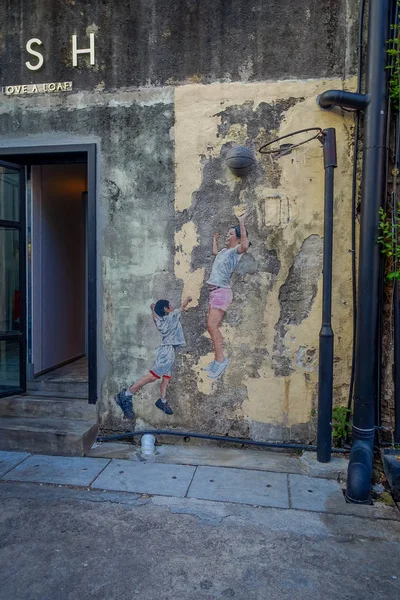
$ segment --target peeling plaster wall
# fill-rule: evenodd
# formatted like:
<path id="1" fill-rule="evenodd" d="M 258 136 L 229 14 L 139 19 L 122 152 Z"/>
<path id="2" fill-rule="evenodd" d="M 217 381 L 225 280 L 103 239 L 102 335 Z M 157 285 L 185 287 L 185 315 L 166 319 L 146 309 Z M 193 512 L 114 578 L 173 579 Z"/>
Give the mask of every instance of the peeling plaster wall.
<path id="1" fill-rule="evenodd" d="M 350 265 L 349 242 L 351 218 L 348 190 L 351 183 L 351 118 L 320 112 L 314 98 L 329 85 L 326 81 L 246 84 L 222 84 L 181 86 L 175 91 L 175 155 L 176 159 L 175 208 L 180 225 L 176 237 L 185 236 L 185 247 L 177 252 L 175 272 L 183 281 L 185 291 L 194 297 L 196 308 L 189 308 L 186 319 L 191 343 L 182 362 L 185 372 L 190 365 L 191 371 L 183 373 L 184 385 L 176 383 L 180 415 L 187 414 L 191 396 L 198 398 L 196 412 L 191 411 L 183 423 L 218 433 L 249 436 L 255 439 L 297 439 L 308 440 L 313 438 L 318 364 L 318 339 L 321 315 L 321 289 L 324 174 L 321 145 L 315 141 L 276 161 L 267 156 L 258 156 L 257 167 L 249 177 L 242 180 L 234 177 L 227 169 L 224 158 L 232 144 L 243 144 L 256 151 L 263 141 L 307 126 L 336 127 L 338 148 L 335 197 L 334 299 L 333 317 L 336 336 L 335 371 L 336 400 L 341 401 L 346 393 L 351 345 L 350 330 Z M 234 216 L 246 202 L 253 206 L 253 217 L 248 226 L 252 246 L 240 263 L 233 277 L 234 302 L 227 312 L 222 328 L 231 362 L 222 380 L 212 383 L 201 370 L 212 357 L 212 347 L 205 329 L 208 292 L 205 284 L 212 264 L 212 236 L 214 230 L 225 231 L 235 220 Z M 341 81 L 330 81 L 329 87 L 342 87 Z"/>
<path id="2" fill-rule="evenodd" d="M 53 49 L 54 60 L 44 73 L 26 73 L 24 52 L 13 45 L 12 33 L 19 32 L 21 40 L 31 38 L 33 13 L 12 10 L 7 2 L 0 7 L 1 84 L 74 80 L 73 93 L 0 98 L 0 145 L 94 142 L 98 145 L 98 223 L 99 419 L 104 429 L 122 431 L 131 427 L 113 401 L 115 393 L 151 367 L 160 337 L 152 323 L 149 305 L 162 296 L 177 304 L 189 293 L 195 299 L 182 318 L 187 346 L 178 353 L 168 394 L 175 415 L 168 417 L 153 407 L 159 393 L 155 383 L 135 396 L 136 426 L 171 427 L 266 440 L 314 440 L 318 357 L 318 334 L 320 329 L 324 175 L 321 146 L 316 140 L 277 161 L 260 154 L 250 176 L 240 181 L 226 168 L 225 155 L 234 144 L 244 144 L 256 152 L 261 143 L 305 126 L 336 127 L 338 154 L 335 192 L 333 322 L 335 334 L 335 402 L 342 402 L 347 394 L 351 353 L 350 208 L 352 115 L 317 110 L 315 97 L 326 88 L 353 88 L 355 1 L 290 3 L 234 0 L 228 13 L 224 2 L 185 1 L 143 4 L 130 0 L 123 10 L 111 10 L 111 2 L 69 2 L 33 2 L 39 12 L 50 3 L 53 27 L 47 30 L 45 50 Z M 212 359 L 212 346 L 206 327 L 208 299 L 207 280 L 212 264 L 212 238 L 215 230 L 223 235 L 247 203 L 254 207 L 248 229 L 252 245 L 232 277 L 234 300 L 221 326 L 231 363 L 221 379 L 213 383 L 201 369 Z M 89 24 L 99 37 L 96 67 L 70 70 L 65 30 L 84 35 Z"/>

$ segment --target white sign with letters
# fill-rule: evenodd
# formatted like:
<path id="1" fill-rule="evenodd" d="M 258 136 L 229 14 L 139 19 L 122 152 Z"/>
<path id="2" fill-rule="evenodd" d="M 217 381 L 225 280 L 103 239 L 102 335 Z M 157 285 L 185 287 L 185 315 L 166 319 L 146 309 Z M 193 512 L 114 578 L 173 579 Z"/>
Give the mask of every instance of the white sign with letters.
<path id="1" fill-rule="evenodd" d="M 1 94 L 10 96 L 31 94 L 44 93 L 65 92 L 72 91 L 72 81 L 65 82 L 56 82 L 20 85 L 8 85 L 0 88 Z M 89 63 L 91 66 L 95 65 L 95 33 L 89 33 L 89 48 L 78 48 L 78 42 L 77 35 L 73 34 L 71 38 L 72 48 L 72 67 L 78 67 L 78 57 L 81 55 L 89 55 Z M 26 50 L 33 58 L 25 62 L 26 67 L 32 71 L 38 71 L 44 66 L 44 56 L 38 49 L 44 43 L 38 38 L 30 38 L 26 44 Z"/>
<path id="2" fill-rule="evenodd" d="M 78 65 L 78 55 L 89 54 L 90 58 L 90 66 L 95 64 L 95 33 L 89 33 L 90 47 L 85 49 L 78 49 L 77 35 L 72 35 L 72 66 L 75 67 Z M 26 44 L 26 51 L 37 59 L 38 61 L 32 64 L 29 60 L 25 64 L 29 70 L 35 71 L 40 69 L 44 63 L 44 58 L 42 53 L 37 50 L 33 49 L 33 46 L 42 46 L 42 41 L 38 38 L 31 38 Z"/>
<path id="3" fill-rule="evenodd" d="M 24 85 L 11 85 L 0 88 L 3 94 L 11 96 L 12 95 L 20 95 L 29 94 L 44 93 L 61 92 L 72 91 L 72 82 L 53 82 L 49 83 L 32 84 Z"/>

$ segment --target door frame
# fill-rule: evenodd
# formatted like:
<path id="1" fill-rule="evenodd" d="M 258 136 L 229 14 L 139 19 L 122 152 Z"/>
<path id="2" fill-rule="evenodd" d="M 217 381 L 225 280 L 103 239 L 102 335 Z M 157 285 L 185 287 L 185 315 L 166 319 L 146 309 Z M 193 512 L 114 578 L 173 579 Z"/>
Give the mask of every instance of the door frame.
<path id="1" fill-rule="evenodd" d="M 10 146 L 0 147 L 0 160 L 4 156 L 9 161 L 11 157 L 16 164 L 38 164 L 36 160 L 31 162 L 25 157 L 40 157 L 40 155 L 65 155 L 81 153 L 86 154 L 87 168 L 87 191 L 88 195 L 87 210 L 87 283 L 88 287 L 87 312 L 88 358 L 88 398 L 89 404 L 95 404 L 97 400 L 97 268 L 96 191 L 97 176 L 96 171 L 96 152 L 97 148 L 95 143 L 81 144 L 54 145 Z M 24 214 L 24 245 L 26 237 L 25 211 Z M 18 156 L 24 157 L 23 163 L 18 163 Z M 25 387 L 26 390 L 26 363 L 24 367 Z M 24 308 L 26 313 L 26 298 L 24 297 Z"/>
<path id="2" fill-rule="evenodd" d="M 8 167 L 15 170 L 19 173 L 19 221 L 14 221 L 4 220 L 0 219 L 0 226 L 9 229 L 14 229 L 19 231 L 19 278 L 20 300 L 19 306 L 20 314 L 20 331 L 4 334 L 0 334 L 0 341 L 19 340 L 19 348 L 20 362 L 19 366 L 20 382 L 20 386 L 11 392 L 9 391 L 0 392 L 0 397 L 5 397 L 11 394 L 25 393 L 26 389 L 26 370 L 27 350 L 26 319 L 26 218 L 26 193 L 25 170 L 24 166 L 10 161 L 3 160 L 0 153 L 1 166 Z"/>

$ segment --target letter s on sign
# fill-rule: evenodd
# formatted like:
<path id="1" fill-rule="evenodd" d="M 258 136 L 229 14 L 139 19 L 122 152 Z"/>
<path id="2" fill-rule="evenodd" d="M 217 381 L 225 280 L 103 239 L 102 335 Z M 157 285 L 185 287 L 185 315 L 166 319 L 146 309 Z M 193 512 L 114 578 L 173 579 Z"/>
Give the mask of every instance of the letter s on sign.
<path id="1" fill-rule="evenodd" d="M 37 38 L 33 38 L 29 40 L 28 41 L 26 45 L 26 50 L 31 54 L 39 59 L 37 64 L 33 65 L 29 62 L 25 63 L 28 69 L 32 70 L 36 70 L 40 69 L 43 65 L 44 61 L 43 55 L 41 53 L 36 51 L 32 49 L 32 44 L 42 45 L 42 41 Z"/>

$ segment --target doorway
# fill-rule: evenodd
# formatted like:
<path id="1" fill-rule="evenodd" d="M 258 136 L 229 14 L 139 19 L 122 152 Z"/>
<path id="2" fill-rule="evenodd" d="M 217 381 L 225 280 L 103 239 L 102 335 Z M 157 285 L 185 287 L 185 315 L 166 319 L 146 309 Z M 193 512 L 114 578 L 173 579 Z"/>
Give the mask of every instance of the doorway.
<path id="1" fill-rule="evenodd" d="M 87 385 L 89 404 L 97 401 L 96 260 L 95 165 L 95 145 L 0 149 L 0 365 L 0 396 L 16 394 L 32 389 L 37 385 L 44 389 L 47 382 L 52 386 L 73 382 Z M 14 184 L 13 193 L 18 200 L 18 211 L 10 217 L 11 180 Z M 7 193 L 3 192 L 7 183 Z"/>
<path id="2" fill-rule="evenodd" d="M 31 208 L 30 212 L 31 234 L 29 248 L 30 288 L 32 308 L 31 315 L 31 376 L 36 377 L 47 374 L 47 377 L 66 376 L 74 377 L 74 370 L 81 380 L 85 378 L 85 363 L 87 381 L 87 290 L 86 243 L 87 163 L 68 164 L 32 165 L 30 174 L 31 192 Z M 69 363 L 69 369 L 61 369 Z M 55 374 L 54 370 L 61 370 L 59 374 Z"/>

